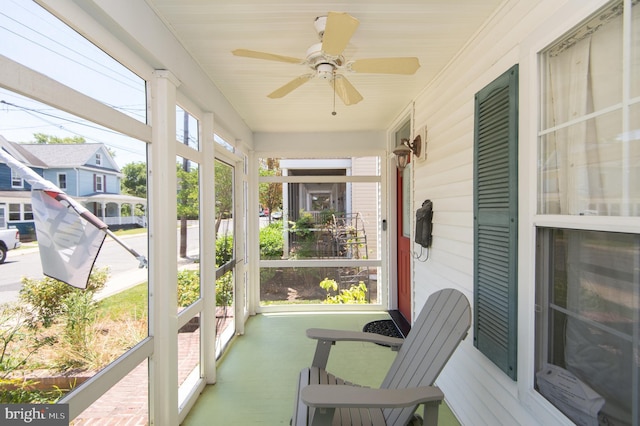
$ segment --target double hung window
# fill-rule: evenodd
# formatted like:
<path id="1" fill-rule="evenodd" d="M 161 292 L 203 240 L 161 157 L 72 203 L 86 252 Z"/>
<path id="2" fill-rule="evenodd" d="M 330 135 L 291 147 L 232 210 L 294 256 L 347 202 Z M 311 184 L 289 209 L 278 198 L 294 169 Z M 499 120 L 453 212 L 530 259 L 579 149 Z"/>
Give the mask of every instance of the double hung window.
<path id="1" fill-rule="evenodd" d="M 537 390 L 575 422 L 580 418 L 598 418 L 601 424 L 640 425 L 640 90 L 640 4 L 636 1 L 616 1 L 608 5 L 541 54 L 542 119 L 539 132 L 537 246 L 537 296 L 536 364 Z M 549 387 L 544 375 L 554 372 L 566 386 L 569 380 L 593 390 L 591 410 L 573 400 L 562 397 L 559 387 Z"/>

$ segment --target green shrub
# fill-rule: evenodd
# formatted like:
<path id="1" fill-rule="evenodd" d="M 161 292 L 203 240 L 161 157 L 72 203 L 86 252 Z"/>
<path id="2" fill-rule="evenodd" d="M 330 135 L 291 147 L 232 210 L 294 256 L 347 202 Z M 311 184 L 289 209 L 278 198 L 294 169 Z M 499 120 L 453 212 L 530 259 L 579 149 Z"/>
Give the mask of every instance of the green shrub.
<path id="1" fill-rule="evenodd" d="M 196 301 L 200 296 L 200 283 L 199 270 L 185 270 L 178 271 L 178 307 L 187 307 Z"/>
<path id="2" fill-rule="evenodd" d="M 312 229 L 315 228 L 315 222 L 313 216 L 308 212 L 301 210 L 299 218 L 295 222 L 291 228 L 291 232 L 295 233 L 298 237 L 300 241 L 305 241 L 313 238 L 313 233 Z"/>
<path id="3" fill-rule="evenodd" d="M 320 287 L 324 289 L 327 293 L 327 298 L 329 298 L 331 294 L 331 291 L 337 291 L 338 287 L 337 283 L 335 280 L 326 278 L 319 283 Z"/>
<path id="4" fill-rule="evenodd" d="M 14 371 L 23 367 L 34 353 L 43 346 L 55 343 L 55 337 L 39 336 L 32 332 L 34 322 L 31 313 L 25 308 L 14 303 L 5 303 L 0 306 L 0 379 L 5 379 Z"/>
<path id="5" fill-rule="evenodd" d="M 329 225 L 333 220 L 333 218 L 336 212 L 334 209 L 325 209 L 320 212 L 320 223 L 324 225 Z"/>
<path id="6" fill-rule="evenodd" d="M 225 235 L 223 236 L 217 236 L 216 241 L 216 266 L 219 267 L 225 264 L 230 261 L 233 257 L 233 235 Z"/>
<path id="7" fill-rule="evenodd" d="M 45 277 L 42 279 L 21 278 L 22 287 L 19 293 L 19 300 L 25 304 L 33 308 L 37 320 L 41 321 L 44 327 L 49 327 L 59 315 L 63 314 L 65 309 L 64 302 L 66 297 L 72 293 L 87 293 L 92 297 L 98 291 L 103 288 L 109 276 L 109 267 L 103 268 L 94 268 L 89 278 L 87 288 L 83 290 L 75 288 L 67 284 L 49 277 Z"/>
<path id="8" fill-rule="evenodd" d="M 197 301 L 200 296 L 200 275 L 199 270 L 182 270 L 178 272 L 178 303 L 179 307 L 186 307 Z M 233 276 L 232 272 L 228 272 L 216 281 L 216 306 L 231 306 L 233 299 Z"/>
<path id="9" fill-rule="evenodd" d="M 223 276 L 216 280 L 216 306 L 231 306 L 233 301 L 233 273 L 230 271 L 223 275 Z"/>
<path id="10" fill-rule="evenodd" d="M 337 295 L 331 295 L 331 291 L 337 291 L 338 286 L 335 280 L 331 280 L 324 278 L 326 279 L 320 282 L 320 286 L 327 291 L 327 297 L 324 303 L 331 304 L 363 304 L 367 303 L 366 299 L 367 287 L 361 280 L 358 285 L 352 284 L 349 289 L 342 289 Z"/>
<path id="11" fill-rule="evenodd" d="M 276 221 L 260 229 L 259 239 L 260 243 L 260 259 L 281 259 L 283 255 L 284 244 L 283 231 L 283 226 L 282 221 Z"/>
<path id="12" fill-rule="evenodd" d="M 36 328 L 40 322 L 45 329 L 55 323 L 61 324 L 63 328 L 60 337 L 59 343 L 65 343 L 67 348 L 59 353 L 59 362 L 63 365 L 77 367 L 82 367 L 94 351 L 92 346 L 95 339 L 93 327 L 97 317 L 96 311 L 97 303 L 94 298 L 96 292 L 103 288 L 109 276 L 109 267 L 105 268 L 95 268 L 91 274 L 86 289 L 79 289 L 49 277 L 38 280 L 25 278 L 22 279 L 23 288 L 19 291 L 19 300 L 31 309 L 33 316 L 30 327 Z"/>
<path id="13" fill-rule="evenodd" d="M 52 390 L 36 390 L 32 387 L 38 383 L 32 380 L 24 380 L 21 378 L 13 379 L 0 379 L 0 403 L 5 404 L 23 404 L 27 403 L 36 404 L 49 404 L 56 403 L 63 395 L 63 391 L 57 387 Z"/>
<path id="14" fill-rule="evenodd" d="M 62 305 L 63 309 L 63 317 L 65 321 L 64 330 L 62 337 L 74 350 L 77 354 L 85 354 L 90 352 L 94 331 L 92 327 L 96 320 L 97 316 L 96 312 L 97 302 L 94 300 L 92 292 L 73 291 L 63 298 Z"/>

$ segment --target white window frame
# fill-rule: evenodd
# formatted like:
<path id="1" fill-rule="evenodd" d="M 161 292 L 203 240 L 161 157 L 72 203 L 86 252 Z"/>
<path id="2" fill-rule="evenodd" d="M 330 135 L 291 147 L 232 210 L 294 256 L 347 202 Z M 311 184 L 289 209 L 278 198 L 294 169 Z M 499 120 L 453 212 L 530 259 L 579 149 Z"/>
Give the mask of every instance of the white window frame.
<path id="1" fill-rule="evenodd" d="M 100 166 L 102 165 L 102 154 L 100 153 L 96 153 L 95 156 L 95 165 Z"/>
<path id="2" fill-rule="evenodd" d="M 30 220 L 34 220 L 33 211 L 33 207 L 31 203 L 26 203 L 22 204 L 22 216 L 23 220 L 27 221 Z M 28 218 L 27 215 L 31 215 Z"/>
<path id="3" fill-rule="evenodd" d="M 23 205 L 20 203 L 9 203 L 8 206 L 8 221 L 12 222 L 13 221 L 19 221 L 23 220 Z M 18 211 L 12 211 L 12 207 L 15 207 L 13 206 L 18 206 Z M 16 214 L 17 213 L 18 214 L 18 218 L 16 219 L 11 217 L 11 216 Z"/>
<path id="4" fill-rule="evenodd" d="M 635 234 L 640 234 L 640 217 L 634 216 L 583 216 L 533 213 L 531 223 L 535 229 L 557 229 L 617 232 Z M 533 64 L 537 60 L 541 62 L 538 68 L 539 75 L 543 75 L 541 52 L 547 47 L 554 44 L 577 26 L 579 21 L 572 23 L 565 20 L 562 24 L 557 26 L 554 33 L 547 33 L 547 42 L 536 41 L 531 43 L 541 47 L 537 53 L 536 58 L 530 58 Z M 632 76 L 629 63 L 623 74 L 623 86 L 627 90 L 622 94 L 621 106 L 623 118 L 623 126 L 629 126 L 630 116 L 629 111 L 632 105 L 638 106 L 638 100 L 631 97 L 629 80 Z M 535 129 L 536 144 L 529 145 L 528 151 L 536 161 L 529 163 L 537 176 L 540 170 L 537 168 L 539 155 L 540 138 L 546 129 Z M 529 115 L 532 123 L 542 123 L 541 117 L 543 113 L 540 85 L 538 93 L 532 92 L 532 104 L 537 98 L 540 103 L 537 108 L 533 108 Z M 521 278 L 524 272 L 534 277 L 536 248 L 536 237 L 534 232 L 529 246 L 532 256 L 527 260 L 530 265 L 528 269 L 521 271 Z M 527 357 L 532 367 L 540 345 L 547 346 L 549 335 L 546 340 L 531 337 L 531 352 Z M 533 389 L 534 381 L 530 374 L 527 388 L 533 392 L 527 392 L 526 399 L 530 402 L 541 402 L 543 397 Z M 627 23 L 631 20 L 627 16 L 623 25 L 623 30 L 624 41 L 620 42 L 630 50 L 631 42 L 631 28 Z M 534 179 L 529 186 L 533 191 L 529 201 L 533 210 L 537 208 L 538 180 Z M 598 9 L 592 6 L 583 8 L 583 18 L 593 17 Z M 532 294 L 540 290 L 536 281 L 531 279 L 532 287 Z M 536 312 L 544 308 L 539 304 L 541 300 L 535 299 L 536 303 Z M 631 0 L 621 0 L 626 8 L 631 5 Z M 540 407 L 548 409 L 548 405 L 544 401 Z M 609 2 L 602 1 L 599 6 L 603 6 Z M 534 71 L 536 67 L 532 66 L 530 70 Z"/>
<path id="5" fill-rule="evenodd" d="M 15 189 L 20 189 L 24 188 L 24 180 L 19 176 L 11 169 L 11 187 Z"/>
<path id="6" fill-rule="evenodd" d="M 63 190 L 66 190 L 67 188 L 67 174 L 65 173 L 58 173 L 57 178 L 58 187 Z M 64 178 L 64 185 L 61 179 Z"/>
<path id="7" fill-rule="evenodd" d="M 102 175 L 96 174 L 95 177 L 95 191 L 98 192 L 104 192 L 104 178 Z"/>

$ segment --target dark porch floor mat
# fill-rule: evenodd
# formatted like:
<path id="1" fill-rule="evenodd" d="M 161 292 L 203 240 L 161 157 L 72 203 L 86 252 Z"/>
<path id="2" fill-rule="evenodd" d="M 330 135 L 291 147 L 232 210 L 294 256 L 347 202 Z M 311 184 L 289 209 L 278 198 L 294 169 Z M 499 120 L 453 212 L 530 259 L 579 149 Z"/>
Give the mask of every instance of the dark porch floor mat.
<path id="1" fill-rule="evenodd" d="M 398 328 L 393 320 L 379 320 L 370 322 L 364 325 L 363 330 L 365 332 L 375 333 L 390 337 L 400 338 L 404 338 L 404 337 Z"/>

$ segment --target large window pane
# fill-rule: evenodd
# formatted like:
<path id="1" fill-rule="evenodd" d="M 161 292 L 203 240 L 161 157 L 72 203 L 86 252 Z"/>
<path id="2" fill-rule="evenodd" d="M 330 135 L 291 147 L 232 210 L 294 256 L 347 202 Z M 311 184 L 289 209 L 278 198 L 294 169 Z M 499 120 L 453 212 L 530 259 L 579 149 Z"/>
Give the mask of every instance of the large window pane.
<path id="1" fill-rule="evenodd" d="M 2 316 L 3 326 L 8 318 L 21 318 L 17 323 L 25 328 L 20 332 L 35 346 L 12 346 L 12 354 L 26 362 L 14 365 L 2 364 L 2 370 L 20 377 L 32 377 L 37 370 L 43 384 L 52 383 L 44 390 L 59 392 L 51 402 L 93 376 L 148 336 L 148 269 L 140 267 L 140 262 L 111 237 L 107 237 L 95 261 L 87 289 L 81 290 L 44 276 L 39 252 L 41 241 L 36 241 L 35 226 L 29 188 L 23 188 L 6 195 L 10 198 L 24 198 L 22 204 L 16 204 L 16 212 L 22 212 L 21 233 L 30 238 L 23 241 L 23 255 L 4 265 L 0 282 L 0 302 L 4 312 L 12 312 L 8 317 Z M 104 137 L 126 144 L 127 151 L 118 150 L 118 145 L 108 146 L 80 138 L 70 133 L 62 133 L 58 136 L 44 135 L 49 141 L 62 141 L 66 143 L 34 143 L 32 139 L 5 142 L 32 155 L 32 164 L 48 165 L 46 170 L 40 170 L 46 179 L 55 184 L 60 169 L 69 167 L 73 161 L 81 161 L 76 172 L 68 174 L 71 185 L 67 188 L 67 194 L 105 222 L 124 244 L 146 259 L 148 251 L 146 224 L 146 143 L 129 138 L 94 124 L 90 134 L 97 139 Z M 137 394 L 126 396 L 117 402 L 117 409 L 146 410 L 146 399 L 140 401 Z M 97 151 L 104 152 L 100 168 L 85 164 L 95 157 L 79 157 L 74 154 Z M 52 124 L 64 129 L 66 121 L 51 119 L 61 117 L 63 113 L 47 106 Z M 99 195 L 95 193 L 93 176 L 98 170 L 106 185 Z M 64 160 L 64 165 L 55 162 L 58 157 Z M 27 304 L 33 308 L 28 311 L 22 310 Z M 68 379 L 65 385 L 61 380 L 62 376 Z M 21 397 L 30 398 L 26 391 Z M 138 184 L 129 187 L 131 180 Z M 27 357 L 29 350 L 35 351 Z"/>
<path id="2" fill-rule="evenodd" d="M 148 407 L 148 392 L 149 388 L 148 373 L 148 360 L 145 360 L 99 398 L 90 406 L 74 419 L 72 424 L 85 425 L 111 424 L 116 423 L 136 425 L 144 425 L 149 424 Z"/>
<path id="3" fill-rule="evenodd" d="M 178 260 L 177 283 L 177 297 L 179 317 L 178 344 L 178 375 L 179 397 L 178 405 L 182 406 L 193 390 L 201 376 L 200 347 L 201 338 L 200 315 L 186 310 L 201 299 L 200 226 L 200 168 L 197 162 L 178 156 L 176 160 L 177 192 L 177 256 Z M 185 120 L 190 116 L 185 115 Z"/>
<path id="4" fill-rule="evenodd" d="M 194 149 L 199 150 L 199 135 L 198 126 L 199 124 L 196 118 L 177 105 L 176 110 L 176 140 Z"/>
<path id="5" fill-rule="evenodd" d="M 640 84 L 639 59 L 637 5 L 633 6 L 631 33 L 624 32 L 623 18 L 624 6 L 620 1 L 611 3 L 542 53 L 542 116 L 540 161 L 539 214 L 622 216 L 639 216 L 640 192 L 638 185 L 640 159 L 638 149 L 638 122 L 633 111 L 633 103 L 639 101 L 637 91 Z M 622 39 L 630 35 L 630 52 L 624 52 L 625 44 Z M 631 93 L 625 93 L 630 87 Z"/>
<path id="6" fill-rule="evenodd" d="M 32 204 L 28 184 L 5 192 L 3 202 L 16 205 L 20 220 L 15 224 L 23 236 L 23 255 L 4 266 L 0 284 L 0 309 L 11 314 L 1 319 L 17 318 L 30 346 L 12 347 L 12 354 L 26 362 L 10 366 L 3 363 L 2 370 L 18 377 L 31 377 L 37 369 L 42 387 L 49 382 L 53 397 L 44 401 L 52 402 L 94 376 L 119 357 L 128 355 L 133 347 L 148 337 L 148 269 L 140 267 L 148 252 L 146 225 L 147 187 L 147 144 L 68 112 L 62 111 L 3 88 L 0 92 L 3 107 L 0 111 L 0 135 L 5 143 L 30 159 L 29 164 L 35 171 L 54 184 L 60 183 L 59 176 L 64 175 L 66 193 L 105 222 L 122 242 L 141 256 L 137 259 L 112 238 L 107 237 L 95 261 L 87 290 L 80 290 L 44 276 L 33 218 L 36 206 Z M 145 83 L 74 32 L 46 13 L 33 2 L 10 2 L 0 15 L 0 31 L 3 41 L 0 45 L 0 53 L 55 79 L 141 121 L 145 121 Z M 145 391 L 124 392 L 127 386 L 118 387 L 120 400 L 110 399 L 111 412 L 142 414 L 140 422 L 146 421 L 147 403 L 146 396 L 147 368 L 142 370 L 143 378 L 134 379 Z M 19 402 L 29 402 L 33 394 L 24 391 Z M 23 309 L 27 304 L 33 308 L 27 312 Z M 110 409 L 102 405 L 102 413 Z M 67 96 L 62 89 L 59 96 Z"/>
<path id="7" fill-rule="evenodd" d="M 640 162 L 639 135 L 634 132 L 622 133 L 622 112 L 613 112 L 544 134 L 541 138 L 540 185 L 540 211 L 544 214 L 589 215 L 614 216 L 636 216 L 640 214 L 637 209 L 640 202 Z"/>
<path id="8" fill-rule="evenodd" d="M 200 209 L 199 196 L 200 184 L 198 163 L 178 156 L 176 164 L 178 183 L 177 199 L 178 257 L 178 309 L 183 310 L 201 298 L 200 282 L 200 237 L 199 215 Z"/>
<path id="9" fill-rule="evenodd" d="M 116 109 L 142 122 L 146 122 L 146 95 L 144 81 L 87 40 L 32 1 L 7 0 L 2 2 L 2 13 L 0 13 L 0 54 L 52 78 L 72 88 Z M 18 104 L 21 109 L 29 107 Z"/>
<path id="10" fill-rule="evenodd" d="M 380 190 L 378 161 L 376 157 L 344 159 L 263 159 L 260 174 L 264 177 L 260 185 L 260 195 L 261 259 L 298 259 L 325 258 L 378 259 Z M 284 175 L 295 182 L 280 182 L 278 177 Z M 359 178 L 366 176 L 370 181 Z"/>
<path id="11" fill-rule="evenodd" d="M 379 303 L 377 279 L 379 263 L 380 225 L 380 170 L 378 157 L 354 157 L 350 158 L 272 159 L 260 159 L 260 206 L 258 210 L 260 225 L 260 252 L 261 264 L 261 304 L 266 305 L 289 303 L 343 303 L 352 296 L 350 303 Z M 312 262 L 318 266 L 291 267 L 282 261 Z M 338 301 L 343 294 L 343 301 Z"/>
<path id="12" fill-rule="evenodd" d="M 588 385 L 604 399 L 604 406 L 600 415 L 600 419 L 609 419 L 608 424 L 632 424 L 634 416 L 638 422 L 638 407 L 640 360 L 640 283 L 640 236 L 631 234 L 621 234 L 591 231 L 561 230 L 540 231 L 539 239 L 547 242 L 539 246 L 538 257 L 540 275 L 540 293 L 548 294 L 549 304 L 543 310 L 538 322 L 538 335 L 548 343 L 546 351 L 542 350 L 538 353 L 538 365 L 542 370 L 546 364 L 551 364 L 566 370 Z M 559 402 L 550 397 L 551 402 Z"/>
<path id="13" fill-rule="evenodd" d="M 260 305 L 267 306 L 289 304 L 362 304 L 366 303 L 379 304 L 380 300 L 378 277 L 381 268 L 361 266 L 324 266 L 320 264 L 316 267 L 261 267 L 260 272 Z"/>
<path id="14" fill-rule="evenodd" d="M 235 327 L 234 316 L 235 294 L 235 282 L 236 278 L 235 267 L 236 263 L 235 222 L 234 201 L 236 196 L 234 183 L 235 177 L 235 168 L 229 164 L 216 159 L 215 164 L 215 188 L 216 210 L 215 222 L 216 236 L 216 281 L 215 285 L 216 291 L 216 355 L 220 355 L 226 345 L 234 335 Z"/>

